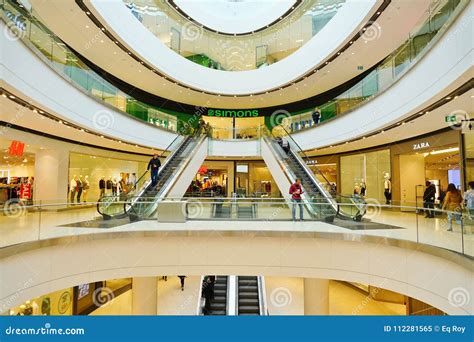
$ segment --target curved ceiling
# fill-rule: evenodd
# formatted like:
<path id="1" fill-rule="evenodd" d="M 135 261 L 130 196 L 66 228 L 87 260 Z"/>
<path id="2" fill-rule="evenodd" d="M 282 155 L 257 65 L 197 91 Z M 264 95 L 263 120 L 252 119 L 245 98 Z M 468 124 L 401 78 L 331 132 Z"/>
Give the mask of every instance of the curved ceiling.
<path id="1" fill-rule="evenodd" d="M 228 72 L 206 68 L 196 64 L 184 58 L 177 58 L 176 53 L 162 43 L 134 17 L 123 3 L 97 0 L 90 0 L 90 9 L 93 13 L 114 36 L 150 66 L 185 86 L 208 93 L 234 96 L 256 94 L 279 88 L 295 81 L 321 63 L 346 43 L 347 39 L 360 31 L 360 27 L 378 6 L 377 0 L 362 1 L 352 0 L 347 1 L 321 31 L 302 47 L 286 58 L 265 68 L 238 72 Z"/>
<path id="2" fill-rule="evenodd" d="M 321 71 L 305 76 L 302 80 L 289 84 L 281 89 L 277 88 L 262 94 L 242 97 L 228 97 L 210 94 L 192 89 L 178 82 L 155 73 L 121 49 L 117 44 L 92 22 L 90 17 L 73 2 L 32 0 L 33 7 L 47 25 L 58 35 L 82 55 L 109 73 L 134 86 L 155 95 L 186 104 L 219 108 L 259 108 L 269 106 L 275 106 L 308 98 L 339 85 L 360 74 L 382 59 L 396 48 L 405 40 L 413 26 L 423 18 L 430 1 L 398 2 L 387 7 L 377 19 L 378 26 L 384 29 L 381 37 L 390 37 L 390 39 L 357 40 L 328 64 L 323 63 Z M 213 82 L 216 71 L 197 66 L 199 78 L 207 78 L 207 82 Z M 406 25 L 400 26 L 395 18 L 403 18 Z M 134 24 L 141 25 L 135 19 Z M 85 2 L 90 7 L 90 1 Z M 228 78 L 225 83 L 231 83 Z M 174 64 L 173 69 L 179 68 Z"/>
<path id="3" fill-rule="evenodd" d="M 220 33 L 235 34 L 245 34 L 257 31 L 277 21 L 288 12 L 294 9 L 298 1 L 292 0 L 277 0 L 273 1 L 251 0 L 204 0 L 198 1 L 178 0 L 168 1 L 171 5 L 180 10 L 189 18 L 202 25 Z"/>

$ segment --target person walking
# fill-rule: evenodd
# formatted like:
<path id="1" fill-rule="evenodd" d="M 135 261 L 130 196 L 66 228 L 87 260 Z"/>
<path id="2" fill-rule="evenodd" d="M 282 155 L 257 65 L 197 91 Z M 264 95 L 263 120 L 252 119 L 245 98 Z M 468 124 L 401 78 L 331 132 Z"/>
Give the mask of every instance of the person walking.
<path id="1" fill-rule="evenodd" d="M 426 181 L 425 186 L 426 184 L 426 188 L 423 195 L 423 202 L 425 210 L 425 218 L 434 218 L 434 211 L 431 209 L 434 209 L 434 205 L 436 194 L 436 186 L 429 181 Z"/>
<path id="2" fill-rule="evenodd" d="M 293 221 L 296 221 L 296 206 L 299 206 L 300 219 L 302 222 L 303 218 L 303 206 L 301 196 L 304 192 L 303 192 L 301 184 L 301 180 L 297 178 L 294 183 L 290 186 L 289 193 L 292 197 L 291 199 L 293 204 L 292 205 L 292 217 Z"/>
<path id="3" fill-rule="evenodd" d="M 186 276 L 181 275 L 177 276 L 180 278 L 181 291 L 184 291 L 184 287 L 185 281 Z"/>
<path id="4" fill-rule="evenodd" d="M 465 192 L 464 197 L 466 202 L 466 206 L 468 213 L 468 214 L 471 219 L 474 218 L 474 181 L 470 181 L 468 184 L 469 189 Z"/>
<path id="5" fill-rule="evenodd" d="M 154 154 L 152 158 L 150 160 L 148 164 L 147 169 L 149 172 L 151 169 L 151 178 L 152 184 L 151 184 L 153 187 L 157 185 L 158 181 L 158 173 L 160 166 L 161 168 L 161 163 L 159 159 L 157 154 Z"/>
<path id="6" fill-rule="evenodd" d="M 453 231 L 452 222 L 453 218 L 458 222 L 460 222 L 460 216 L 462 201 L 462 197 L 459 191 L 453 183 L 449 183 L 442 207 L 443 210 L 448 209 L 447 217 L 448 215 L 448 221 L 449 227 L 446 231 Z"/>

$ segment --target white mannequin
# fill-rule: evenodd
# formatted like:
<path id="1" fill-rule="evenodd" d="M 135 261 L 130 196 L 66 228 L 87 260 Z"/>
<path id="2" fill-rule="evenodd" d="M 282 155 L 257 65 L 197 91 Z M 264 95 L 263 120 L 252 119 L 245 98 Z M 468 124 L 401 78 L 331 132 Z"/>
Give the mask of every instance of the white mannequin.
<path id="1" fill-rule="evenodd" d="M 88 179 L 88 176 L 86 175 L 83 182 L 83 202 L 87 202 L 88 192 L 90 185 L 90 183 Z"/>
<path id="2" fill-rule="evenodd" d="M 77 175 L 74 175 L 70 182 L 70 188 L 69 186 L 70 192 L 70 202 L 73 203 L 74 203 L 75 196 L 77 184 L 76 179 L 77 181 Z"/>
<path id="3" fill-rule="evenodd" d="M 384 195 L 386 199 L 386 204 L 390 204 L 391 202 L 392 186 L 390 177 L 389 173 L 385 172 L 384 175 Z"/>

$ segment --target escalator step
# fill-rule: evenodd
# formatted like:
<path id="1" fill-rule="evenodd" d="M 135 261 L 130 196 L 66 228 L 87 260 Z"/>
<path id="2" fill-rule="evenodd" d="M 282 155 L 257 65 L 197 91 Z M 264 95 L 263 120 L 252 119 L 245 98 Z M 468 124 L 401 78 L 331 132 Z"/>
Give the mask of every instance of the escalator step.
<path id="1" fill-rule="evenodd" d="M 252 306 L 239 306 L 239 314 L 242 313 L 253 313 L 258 314 L 260 311 L 258 306 L 256 306 L 250 305 Z"/>
<path id="2" fill-rule="evenodd" d="M 257 292 L 240 292 L 239 295 L 239 299 L 258 299 L 258 297 L 259 297 Z"/>
<path id="3" fill-rule="evenodd" d="M 255 280 L 258 278 L 255 276 L 239 276 L 238 278 L 239 282 L 241 280 Z"/>
<path id="4" fill-rule="evenodd" d="M 239 298 L 238 304 L 239 302 L 239 307 L 242 306 L 257 306 L 257 308 L 259 304 L 259 300 L 257 299 L 245 299 Z"/>
<path id="5" fill-rule="evenodd" d="M 239 286 L 238 290 L 240 294 L 240 292 L 258 292 L 258 290 L 257 286 Z"/>

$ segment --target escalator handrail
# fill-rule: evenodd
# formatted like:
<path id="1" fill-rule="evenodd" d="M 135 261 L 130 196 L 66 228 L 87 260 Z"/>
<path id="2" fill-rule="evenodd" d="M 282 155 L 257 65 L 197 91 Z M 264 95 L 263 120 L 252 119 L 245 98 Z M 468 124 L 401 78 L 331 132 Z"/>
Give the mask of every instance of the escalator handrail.
<path id="1" fill-rule="evenodd" d="M 299 152 L 303 154 L 304 155 L 304 159 L 305 161 L 309 161 L 311 160 L 310 158 L 304 151 L 301 147 L 286 129 L 282 126 L 280 126 L 291 140 L 296 147 L 298 148 Z M 318 172 L 323 178 L 328 185 L 330 186 L 331 184 L 327 178 L 325 176 L 319 169 L 317 166 L 316 168 Z"/>
<path id="2" fill-rule="evenodd" d="M 182 136 L 181 135 L 177 135 L 172 141 L 162 152 L 159 157 L 161 158 L 170 148 L 176 141 L 178 139 Z M 145 189 L 141 189 L 137 197 L 137 194 L 130 194 L 130 192 L 126 194 L 126 199 L 124 200 L 128 201 L 130 198 L 134 198 L 141 196 L 146 188 L 145 183 L 144 186 Z M 139 183 L 148 172 L 148 170 L 144 170 L 146 171 L 136 180 L 131 189 L 131 190 L 136 189 Z M 96 208 L 97 206 L 97 211 L 103 216 L 111 216 L 104 213 L 99 209 L 100 205 L 100 203 L 105 196 L 104 196 L 99 199 Z M 125 202 L 123 207 L 124 213 L 122 214 L 127 214 L 127 203 L 126 204 Z M 108 207 L 114 202 L 110 202 L 107 206 Z"/>
<path id="3" fill-rule="evenodd" d="M 310 178 L 312 182 L 316 185 L 328 202 L 332 203 L 333 208 L 336 212 L 336 216 L 346 216 L 340 209 L 340 204 L 337 199 L 337 197 L 350 199 L 348 200 L 355 204 L 353 197 L 335 193 L 335 199 L 327 190 L 320 186 L 322 184 L 314 176 L 314 174 L 305 161 L 300 155 L 291 149 L 290 148 L 290 153 L 294 156 L 298 163 L 302 166 L 306 173 Z M 306 160 L 311 160 L 295 140 L 292 138 L 290 133 L 282 126 L 281 127 L 288 136 L 304 156 Z M 331 184 L 321 171 L 316 164 L 316 168 L 318 172 L 323 178 L 328 186 L 332 185 Z M 360 211 L 359 209 L 356 215 L 360 215 Z"/>
<path id="4" fill-rule="evenodd" d="M 174 150 L 173 153 L 168 156 L 165 162 L 160 169 L 159 174 L 164 170 L 166 166 L 174 157 L 181 146 L 191 139 L 195 139 L 199 138 L 192 152 L 194 152 L 208 136 L 205 134 L 200 135 L 198 134 L 187 136 L 180 145 L 180 147 Z M 152 204 L 158 203 L 160 199 L 162 199 L 170 189 L 170 184 L 175 184 L 172 180 L 181 175 L 184 166 L 182 165 L 179 169 L 174 172 L 173 176 L 171 176 L 156 194 L 153 199 Z M 142 194 L 139 196 L 134 198 L 134 200 L 129 207 L 132 208 L 134 204 Z M 194 153 L 190 153 L 190 155 L 194 155 Z M 150 183 L 151 181 L 147 182 Z M 187 163 L 184 164 L 187 165 Z"/>

